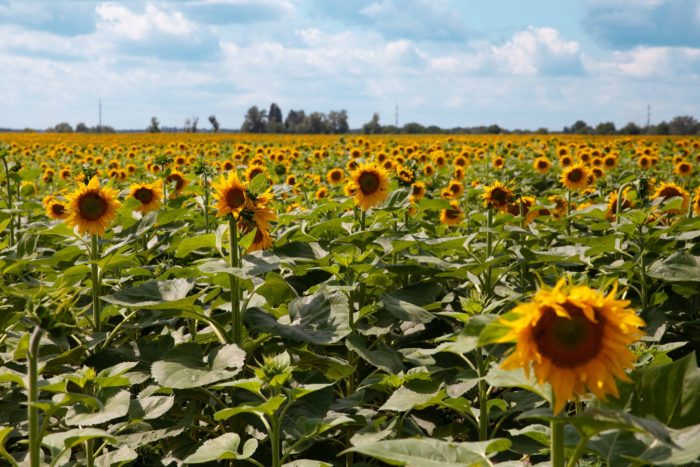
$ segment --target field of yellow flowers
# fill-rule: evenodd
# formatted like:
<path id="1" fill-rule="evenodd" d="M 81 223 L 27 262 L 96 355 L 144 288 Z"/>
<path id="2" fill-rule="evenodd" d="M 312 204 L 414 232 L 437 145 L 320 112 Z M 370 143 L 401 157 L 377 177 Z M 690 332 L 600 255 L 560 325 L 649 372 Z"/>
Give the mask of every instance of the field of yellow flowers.
<path id="1" fill-rule="evenodd" d="M 72 135 L 0 134 L 0 356 L 0 454 L 2 465 L 245 465 L 287 467 L 396 465 L 416 466 L 591 466 L 694 465 L 700 456 L 700 376 L 696 357 L 700 334 L 700 139 L 659 137 L 505 136 L 302 136 L 195 134 Z"/>

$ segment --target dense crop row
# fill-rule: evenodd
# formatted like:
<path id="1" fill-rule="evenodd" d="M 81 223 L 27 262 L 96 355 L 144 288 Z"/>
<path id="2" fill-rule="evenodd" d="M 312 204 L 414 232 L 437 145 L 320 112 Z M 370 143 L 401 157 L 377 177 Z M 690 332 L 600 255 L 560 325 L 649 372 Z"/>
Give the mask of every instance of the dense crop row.
<path id="1" fill-rule="evenodd" d="M 0 356 L 0 456 L 13 465 L 144 465 L 222 462 L 267 466 L 368 465 L 531 465 L 551 459 L 552 465 L 690 465 L 700 454 L 700 374 L 694 352 L 700 345 L 700 175 L 700 139 L 515 137 L 284 137 L 240 135 L 123 135 L 113 136 L 5 135 L 1 151 L 2 209 L 0 213 Z"/>

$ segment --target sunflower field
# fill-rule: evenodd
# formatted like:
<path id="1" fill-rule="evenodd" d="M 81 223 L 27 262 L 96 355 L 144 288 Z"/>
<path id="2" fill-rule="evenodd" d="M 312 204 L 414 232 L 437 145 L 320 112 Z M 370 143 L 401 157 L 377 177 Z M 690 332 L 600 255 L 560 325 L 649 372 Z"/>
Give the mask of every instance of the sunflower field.
<path id="1" fill-rule="evenodd" d="M 0 357 L 0 464 L 13 466 L 238 465 L 304 467 L 327 466 L 597 466 L 698 465 L 700 453 L 700 372 L 696 353 L 700 339 L 700 139 L 659 137 L 588 137 L 563 135 L 491 136 L 290 136 L 234 134 L 74 135 L 17 133 L 0 135 Z"/>

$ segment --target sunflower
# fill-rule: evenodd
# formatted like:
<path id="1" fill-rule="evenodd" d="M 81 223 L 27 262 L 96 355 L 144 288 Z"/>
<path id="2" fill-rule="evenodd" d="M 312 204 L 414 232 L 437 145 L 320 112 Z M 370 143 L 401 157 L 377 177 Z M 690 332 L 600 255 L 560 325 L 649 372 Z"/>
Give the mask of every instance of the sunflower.
<path id="1" fill-rule="evenodd" d="M 492 166 L 493 168 L 498 170 L 503 169 L 505 165 L 505 161 L 503 157 L 499 156 L 496 156 L 492 161 Z"/>
<path id="2" fill-rule="evenodd" d="M 674 169 L 674 173 L 675 173 L 680 176 L 686 177 L 690 175 L 693 171 L 693 165 L 685 161 L 682 161 L 677 164 Z"/>
<path id="3" fill-rule="evenodd" d="M 537 171 L 542 174 L 544 174 L 548 172 L 552 165 L 549 159 L 545 157 L 539 157 L 534 160 L 533 164 L 533 168 Z"/>
<path id="4" fill-rule="evenodd" d="M 324 186 L 320 186 L 317 190 L 315 194 L 315 199 L 317 200 L 321 200 L 328 197 L 329 191 L 328 193 L 328 188 Z"/>
<path id="5" fill-rule="evenodd" d="M 217 200 L 217 216 L 224 216 L 230 213 L 237 216 L 241 211 L 251 203 L 247 194 L 245 185 L 241 183 L 236 173 L 231 170 L 226 178 L 223 174 L 218 182 L 213 182 L 212 186 L 215 190 L 214 198 Z"/>
<path id="6" fill-rule="evenodd" d="M 245 252 L 246 254 L 255 251 L 267 249 L 272 246 L 272 239 L 267 229 L 256 228 L 255 236 L 251 245 L 247 248 Z"/>
<path id="7" fill-rule="evenodd" d="M 385 200 L 388 195 L 389 178 L 385 170 L 375 164 L 360 164 L 358 168 L 350 174 L 356 186 L 355 195 L 356 203 L 364 210 L 374 207 Z"/>
<path id="8" fill-rule="evenodd" d="M 567 188 L 571 190 L 578 191 L 585 189 L 591 182 L 591 171 L 584 165 L 579 163 L 566 168 L 563 172 L 560 178 L 561 183 Z"/>
<path id="9" fill-rule="evenodd" d="M 688 208 L 690 200 L 690 195 L 686 190 L 674 183 L 662 182 L 660 186 L 657 188 L 652 196 L 653 199 L 660 199 L 664 202 L 676 197 L 682 197 L 682 204 L 681 209 L 670 209 L 667 211 L 671 214 L 680 214 L 686 211 Z"/>
<path id="10" fill-rule="evenodd" d="M 459 204 L 455 201 L 452 201 L 449 208 L 442 209 L 440 213 L 440 222 L 445 225 L 456 225 L 464 219 L 464 215 L 463 211 L 459 208 Z"/>
<path id="11" fill-rule="evenodd" d="M 48 217 L 52 219 L 66 219 L 69 213 L 64 202 L 52 198 L 45 203 L 45 211 Z"/>
<path id="12" fill-rule="evenodd" d="M 640 157 L 639 157 L 637 161 L 637 164 L 641 169 L 646 170 L 650 168 L 653 162 L 652 158 L 650 156 L 644 155 Z"/>
<path id="13" fill-rule="evenodd" d="M 610 194 L 608 198 L 608 208 L 606 213 L 606 217 L 613 218 L 617 214 L 617 210 L 618 190 L 613 190 Z M 634 203 L 630 195 L 631 187 L 626 187 L 623 191 L 620 206 L 621 210 L 625 210 L 630 208 L 634 206 Z"/>
<path id="14" fill-rule="evenodd" d="M 700 215 L 700 187 L 698 187 L 695 192 L 694 194 L 693 203 L 693 211 L 695 215 Z"/>
<path id="15" fill-rule="evenodd" d="M 411 185 L 411 195 L 410 197 L 412 202 L 418 201 L 424 197 L 426 192 L 426 187 L 425 183 L 421 182 L 416 182 Z"/>
<path id="16" fill-rule="evenodd" d="M 514 308 L 511 318 L 502 317 L 500 322 L 510 329 L 498 342 L 516 342 L 516 348 L 502 364 L 505 369 L 523 368 L 528 375 L 532 369 L 540 384 L 547 382 L 552 386 L 554 398 L 554 414 L 559 413 L 568 401 L 585 393 L 587 389 L 603 400 L 607 394 L 619 396 L 615 378 L 630 381 L 624 370 L 632 367 L 636 359 L 635 354 L 627 347 L 643 336 L 641 329 L 645 324 L 629 306 L 630 302 L 626 300 L 616 300 L 617 283 L 609 294 L 583 286 L 569 285 L 566 280 L 560 280 L 553 289 L 540 289 L 531 302 L 521 304 Z"/>
<path id="17" fill-rule="evenodd" d="M 158 181 L 150 184 L 141 183 L 132 185 L 130 188 L 130 196 L 138 200 L 141 204 L 136 209 L 138 212 L 145 213 L 158 209 L 163 196 L 162 187 L 162 182 Z"/>
<path id="18" fill-rule="evenodd" d="M 180 195 L 184 189 L 188 184 L 188 182 L 185 177 L 183 173 L 176 171 L 172 171 L 165 179 L 166 184 L 172 184 L 174 191 L 169 195 L 172 197 L 176 197 Z"/>
<path id="19" fill-rule="evenodd" d="M 484 192 L 482 196 L 485 206 L 494 208 L 500 210 L 505 210 L 514 196 L 512 191 L 506 186 L 497 181 L 496 181 L 491 185 L 484 186 Z"/>
<path id="20" fill-rule="evenodd" d="M 342 183 L 344 179 L 344 175 L 342 169 L 338 168 L 334 168 L 327 172 L 326 178 L 329 184 L 336 185 Z"/>
<path id="21" fill-rule="evenodd" d="M 72 227 L 76 226 L 81 234 L 87 232 L 94 235 L 103 235 L 107 226 L 116 218 L 117 210 L 121 205 L 117 198 L 118 191 L 109 187 L 100 187 L 98 178 L 94 175 L 87 185 L 79 181 L 77 190 L 67 197 L 68 205 L 68 215 L 66 219 L 67 224 Z"/>

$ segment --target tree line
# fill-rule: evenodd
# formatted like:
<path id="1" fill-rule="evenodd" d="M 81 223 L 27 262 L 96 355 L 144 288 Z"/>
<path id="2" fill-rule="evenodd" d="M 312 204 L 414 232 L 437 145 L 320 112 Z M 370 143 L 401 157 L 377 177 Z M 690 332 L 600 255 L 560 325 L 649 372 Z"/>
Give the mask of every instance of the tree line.
<path id="1" fill-rule="evenodd" d="M 350 132 L 347 110 L 336 111 L 332 110 L 326 114 L 321 112 L 312 112 L 308 114 L 303 110 L 289 110 L 284 120 L 281 108 L 275 103 L 271 103 L 269 110 L 261 109 L 257 106 L 250 107 L 246 113 L 241 128 L 241 132 L 252 133 L 292 133 L 315 134 L 342 134 Z"/>

